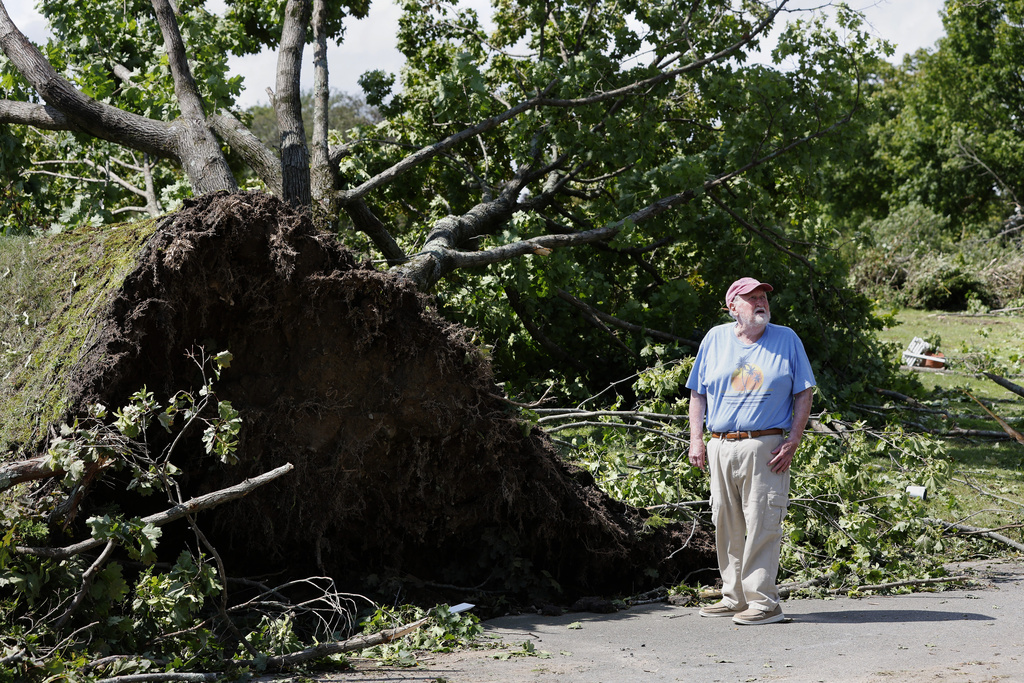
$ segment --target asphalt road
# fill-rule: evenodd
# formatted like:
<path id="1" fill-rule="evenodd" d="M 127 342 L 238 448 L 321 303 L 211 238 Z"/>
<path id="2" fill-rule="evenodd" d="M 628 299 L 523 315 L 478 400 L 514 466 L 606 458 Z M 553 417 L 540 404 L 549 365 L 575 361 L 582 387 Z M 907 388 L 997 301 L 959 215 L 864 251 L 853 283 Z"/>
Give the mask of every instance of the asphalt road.
<path id="1" fill-rule="evenodd" d="M 317 679 L 321 681 L 416 681 L 446 683 L 517 683 L 529 681 L 568 683 L 624 683 L 770 681 L 882 682 L 923 681 L 1024 681 L 1024 560 L 972 563 L 967 569 L 976 572 L 978 583 L 968 589 L 863 598 L 801 599 L 783 601 L 786 622 L 755 627 L 734 625 L 730 619 L 699 618 L 696 608 L 658 604 L 636 607 L 610 615 L 572 613 L 557 617 L 519 615 L 488 620 L 484 625 L 491 648 L 423 657 L 419 666 L 409 669 L 383 669 L 360 663 L 357 671 Z"/>

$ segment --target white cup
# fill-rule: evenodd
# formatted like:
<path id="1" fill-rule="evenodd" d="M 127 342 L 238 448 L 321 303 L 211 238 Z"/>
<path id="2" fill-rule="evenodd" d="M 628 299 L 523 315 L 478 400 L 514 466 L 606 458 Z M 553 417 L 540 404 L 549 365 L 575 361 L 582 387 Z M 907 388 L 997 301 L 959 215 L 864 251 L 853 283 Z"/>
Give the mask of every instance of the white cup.
<path id="1" fill-rule="evenodd" d="M 927 500 L 927 494 L 926 487 L 922 486 L 909 486 L 905 489 L 907 493 L 910 497 L 922 500 Z"/>

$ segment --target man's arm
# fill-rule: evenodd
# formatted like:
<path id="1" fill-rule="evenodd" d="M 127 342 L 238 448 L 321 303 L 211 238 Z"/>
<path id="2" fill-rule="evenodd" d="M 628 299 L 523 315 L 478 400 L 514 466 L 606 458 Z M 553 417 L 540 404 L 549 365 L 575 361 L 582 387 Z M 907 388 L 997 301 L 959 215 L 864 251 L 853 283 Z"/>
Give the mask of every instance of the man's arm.
<path id="1" fill-rule="evenodd" d="M 794 395 L 794 411 L 793 420 L 788 439 L 771 453 L 776 456 L 769 463 L 772 471 L 778 473 L 784 472 L 790 469 L 793 458 L 800 443 L 811 412 L 813 386 Z"/>
<path id="2" fill-rule="evenodd" d="M 694 390 L 691 390 L 688 414 L 689 418 L 690 437 L 689 458 L 691 465 L 704 469 L 706 465 L 706 446 L 703 439 L 703 431 L 704 419 L 707 407 L 707 398 L 705 394 L 701 394 Z"/>

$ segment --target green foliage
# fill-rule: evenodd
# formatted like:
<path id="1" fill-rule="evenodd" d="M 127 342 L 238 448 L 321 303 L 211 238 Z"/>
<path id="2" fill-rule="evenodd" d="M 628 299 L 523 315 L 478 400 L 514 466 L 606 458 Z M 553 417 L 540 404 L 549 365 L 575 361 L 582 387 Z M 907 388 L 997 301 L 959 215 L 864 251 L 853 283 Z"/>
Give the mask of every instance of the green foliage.
<path id="1" fill-rule="evenodd" d="M 469 612 L 451 613 L 445 604 L 426 610 L 415 606 L 407 605 L 395 608 L 380 607 L 361 623 L 362 632 L 367 635 L 409 624 L 427 618 L 427 623 L 399 640 L 365 649 L 361 656 L 371 657 L 389 665 L 412 666 L 416 664 L 415 651 L 448 652 L 470 645 L 483 631 L 478 618 Z"/>
<path id="2" fill-rule="evenodd" d="M 202 609 L 208 599 L 217 596 L 222 588 L 215 569 L 203 556 L 196 557 L 184 550 L 169 572 L 156 574 L 152 567 L 146 569 L 137 581 L 132 602 L 132 612 L 137 630 L 154 635 L 184 629 L 193 624 L 194 618 Z"/>
<path id="3" fill-rule="evenodd" d="M 944 575 L 941 562 L 943 542 L 938 531 L 921 520 L 928 514 L 923 504 L 907 495 L 906 486 L 924 485 L 932 497 L 942 500 L 952 473 L 951 463 L 943 457 L 943 446 L 933 438 L 891 430 L 870 438 L 860 429 L 837 441 L 817 436 L 804 440 L 793 475 L 790 508 L 785 523 L 788 541 L 784 546 L 782 569 L 793 581 L 805 581 L 828 574 L 833 588 Z"/>
<path id="4" fill-rule="evenodd" d="M 20 197 L 11 193 L 3 200 L 6 214 L 18 222 L 4 230 L 25 232 L 33 228 L 64 229 L 75 224 L 98 225 L 114 223 L 123 212 L 154 215 L 175 209 L 190 192 L 178 184 L 181 171 L 169 161 L 126 148 L 113 142 L 63 130 L 45 131 L 27 126 L 8 126 L 19 140 L 19 148 L 3 155 L 16 183 L 32 191 Z M 67 0 L 48 0 L 39 3 L 39 10 L 50 24 L 52 39 L 40 48 L 55 69 L 86 95 L 103 104 L 158 121 L 170 121 L 180 115 L 163 38 L 155 20 L 151 3 L 140 0 L 121 2 L 111 0 L 83 3 Z M 242 89 L 241 77 L 228 75 L 227 60 L 230 53 L 228 32 L 220 30 L 219 19 L 202 8 L 203 3 L 185 2 L 176 16 L 184 39 L 188 42 L 190 66 L 200 94 L 211 112 L 232 106 Z M 0 95 L 6 99 L 31 102 L 38 100 L 5 58 L 0 58 Z"/>
<path id="5" fill-rule="evenodd" d="M 828 576 L 826 586 L 832 589 L 928 576 L 941 576 L 944 542 L 938 530 L 923 521 L 935 508 L 955 506 L 956 500 L 946 495 L 953 471 L 944 444 L 934 437 L 905 432 L 897 426 L 872 429 L 860 424 L 844 427 L 841 439 L 806 432 L 793 467 L 789 511 L 784 524 L 785 539 L 780 580 L 801 582 Z M 709 525 L 709 486 L 706 473 L 688 464 L 686 422 L 665 418 L 686 415 L 687 401 L 671 398 L 679 395 L 678 384 L 688 373 L 689 364 L 675 363 L 655 367 L 640 374 L 633 387 L 644 399 L 641 410 L 624 415 L 605 414 L 584 424 L 569 411 L 571 440 L 557 434 L 567 458 L 591 472 L 602 489 L 618 499 L 654 513 L 648 521 L 651 526 L 663 525 L 666 519 L 701 519 Z M 908 496 L 905 489 L 911 485 L 927 486 L 930 506 Z M 819 419 L 827 425 L 835 418 L 824 413 Z M 637 424 L 649 426 L 642 431 L 635 429 Z M 564 425 L 548 430 L 558 433 Z"/>
<path id="6" fill-rule="evenodd" d="M 638 374 L 633 388 L 640 400 L 637 411 L 627 415 L 607 414 L 591 418 L 588 425 L 579 427 L 569 426 L 571 436 L 562 440 L 562 444 L 571 448 L 571 459 L 591 473 L 600 488 L 615 498 L 638 507 L 679 503 L 707 498 L 706 482 L 699 471 L 689 466 L 686 455 L 688 448 L 686 437 L 688 399 L 678 398 L 689 394 L 684 385 L 694 359 L 688 357 L 682 361 L 658 363 Z M 657 526 L 657 517 L 647 522 Z M 547 430 L 554 433 L 567 426 Z"/>
<path id="7" fill-rule="evenodd" d="M 936 310 L 981 312 L 993 308 L 1011 305 L 1024 291 L 1024 278 L 1017 275 L 1024 262 L 1017 243 L 988 239 L 954 240 L 949 233 L 950 220 L 919 204 L 913 204 L 896 209 L 884 219 L 866 221 L 860 226 L 855 240 L 847 249 L 853 264 L 850 281 L 856 289 L 876 299 L 897 306 Z"/>
<path id="8" fill-rule="evenodd" d="M 128 549 L 132 559 L 141 560 L 147 564 L 156 561 L 155 549 L 162 532 L 158 527 L 144 522 L 139 517 L 127 520 L 107 515 L 99 517 L 91 517 L 85 521 L 91 529 L 91 534 L 94 539 L 105 541 L 113 541 Z"/>
<path id="9" fill-rule="evenodd" d="M 222 459 L 232 460 L 237 443 L 239 416 L 226 402 L 218 401 L 212 385 L 232 358 L 226 351 L 209 357 L 200 351 L 192 354 L 205 382 L 197 392 L 180 391 L 165 406 L 144 388 L 133 395 L 128 404 L 111 413 L 101 405 L 92 405 L 88 414 L 63 427 L 51 440 L 48 465 L 64 475 L 56 488 L 51 487 L 36 495 L 31 506 L 22 505 L 8 492 L 3 494 L 4 517 L 0 523 L 0 608 L 9 618 L 1 637 L 30 654 L 27 667 L 19 669 L 24 676 L 41 677 L 40 669 L 53 672 L 81 666 L 80 660 L 113 652 L 129 654 L 146 644 L 151 656 L 172 656 L 179 662 L 195 656 L 211 657 L 218 649 L 209 629 L 195 624 L 196 619 L 221 592 L 224 579 L 204 555 L 182 550 L 171 569 L 159 572 L 154 565 L 162 529 L 149 522 L 112 511 L 87 518 L 91 538 L 110 548 L 124 548 L 129 559 L 143 563 L 142 571 L 129 570 L 121 559 L 90 565 L 77 554 L 61 560 L 15 548 L 36 543 L 52 543 L 59 524 L 68 527 L 81 491 L 110 471 L 128 474 L 119 479 L 125 494 L 164 491 L 171 505 L 178 503 L 174 479 L 180 472 L 171 462 L 177 438 L 158 456 L 148 450 L 146 431 L 158 425 L 174 434 L 197 422 L 214 435 L 208 452 Z M 20 629 L 19 623 L 35 623 L 31 637 Z"/>
<path id="10" fill-rule="evenodd" d="M 814 338 L 822 374 L 854 371 L 863 385 L 885 371 L 863 357 L 872 353 L 865 334 L 872 326 L 867 302 L 850 303 L 843 264 L 830 247 L 832 232 L 811 220 L 804 197 L 819 191 L 814 167 L 845 144 L 840 125 L 858 105 L 855 70 L 875 50 L 852 13 L 840 12 L 841 33 L 817 21 L 799 22 L 784 31 L 776 58 L 785 68 L 747 64 L 743 47 L 734 58 L 694 69 L 673 79 L 653 80 L 641 98 L 632 94 L 587 105 L 532 107 L 506 124 L 480 133 L 475 145 L 464 145 L 409 172 L 408 182 L 388 185 L 376 195 L 376 207 L 402 247 L 415 254 L 431 226 L 448 216 L 458 216 L 501 191 L 517 173 L 550 167 L 527 187 L 540 208 L 518 211 L 497 229 L 478 236 L 466 249 L 494 249 L 554 231 L 570 235 L 615 224 L 622 227 L 608 243 L 564 249 L 453 273 L 437 287 L 442 314 L 477 329 L 508 392 L 534 400 L 549 390 L 578 401 L 637 368 L 656 343 L 666 360 L 690 355 L 693 348 L 601 323 L 566 299 L 565 294 L 628 325 L 694 340 L 720 320 L 722 294 L 734 278 L 751 273 L 787 287 L 786 306 L 801 310 L 798 331 Z M 400 27 L 399 46 L 408 59 L 400 95 L 393 94 L 389 77 L 379 73 L 364 80 L 387 119 L 372 132 L 372 140 L 394 140 L 394 146 L 367 145 L 342 167 L 345 184 L 355 185 L 428 141 L 456 132 L 543 92 L 558 102 L 614 90 L 644 78 L 659 79 L 658 57 L 669 62 L 728 48 L 767 15 L 762 4 L 704 3 L 689 10 L 686 29 L 689 53 L 677 55 L 683 31 L 672 10 L 656 2 L 599 5 L 585 12 L 572 3 L 498 2 L 493 33 L 486 35 L 475 12 L 451 4 L 408 1 Z M 630 215 L 664 197 L 681 197 L 671 211 L 641 222 Z M 743 173 L 743 180 L 705 194 L 707 180 L 773 156 Z M 566 192 L 542 203 L 543 178 L 565 184 Z M 737 207 L 753 221 L 746 227 L 723 207 Z M 531 59 L 517 59 L 506 51 L 523 46 L 534 52 Z M 855 343 L 835 342 L 838 329 Z"/>
<path id="11" fill-rule="evenodd" d="M 949 0 L 942 17 L 946 32 L 934 52 L 922 51 L 907 57 L 901 66 L 875 63 L 868 86 L 868 107 L 860 125 L 850 129 L 852 143 L 861 153 L 850 161 L 831 160 L 825 173 L 834 188 L 822 204 L 837 220 L 840 228 L 859 241 L 858 231 L 868 235 L 881 231 L 876 249 L 853 256 L 861 277 L 890 287 L 899 270 L 906 270 L 903 280 L 919 274 L 920 280 L 899 293 L 904 304 L 943 308 L 964 307 L 971 293 L 984 305 L 1016 298 L 1003 293 L 1003 275 L 985 267 L 993 258 L 1012 261 L 1019 272 L 1019 228 L 1016 217 L 1024 188 L 1024 137 L 1017 123 L 1024 108 L 1017 71 L 1024 53 L 1020 29 L 1024 6 L 1019 0 L 967 3 Z M 897 235 L 889 229 L 910 219 L 913 230 L 898 239 L 897 254 L 886 254 L 882 243 Z M 962 241 L 967 252 L 967 263 L 952 261 Z M 912 223 L 930 211 L 925 225 Z M 883 224 L 862 224 L 867 219 L 883 220 Z M 1002 253 L 991 253 L 993 245 L 1003 247 Z M 915 249 L 919 252 L 907 262 L 908 252 Z M 975 243 L 996 242 L 982 249 Z"/>

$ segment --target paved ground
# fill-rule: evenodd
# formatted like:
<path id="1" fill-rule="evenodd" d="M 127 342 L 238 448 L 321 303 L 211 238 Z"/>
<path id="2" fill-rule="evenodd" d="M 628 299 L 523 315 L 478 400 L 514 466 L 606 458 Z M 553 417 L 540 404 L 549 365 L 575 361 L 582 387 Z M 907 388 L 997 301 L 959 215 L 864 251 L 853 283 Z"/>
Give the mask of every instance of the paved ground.
<path id="1" fill-rule="evenodd" d="M 503 644 L 500 648 L 431 656 L 413 669 L 381 669 L 369 666 L 359 671 L 318 679 L 362 683 L 393 681 L 456 683 L 519 683 L 528 681 L 567 683 L 624 683 L 769 681 L 886 682 L 917 681 L 1024 681 L 1024 564 L 1023 560 L 972 564 L 980 584 L 967 590 L 865 598 L 805 599 L 784 601 L 787 622 L 757 627 L 740 627 L 728 620 L 699 618 L 696 608 L 660 604 L 637 607 L 611 615 L 573 613 L 558 617 L 527 615 L 498 618 L 484 623 L 488 637 Z M 526 642 L 544 656 L 516 656 Z"/>

